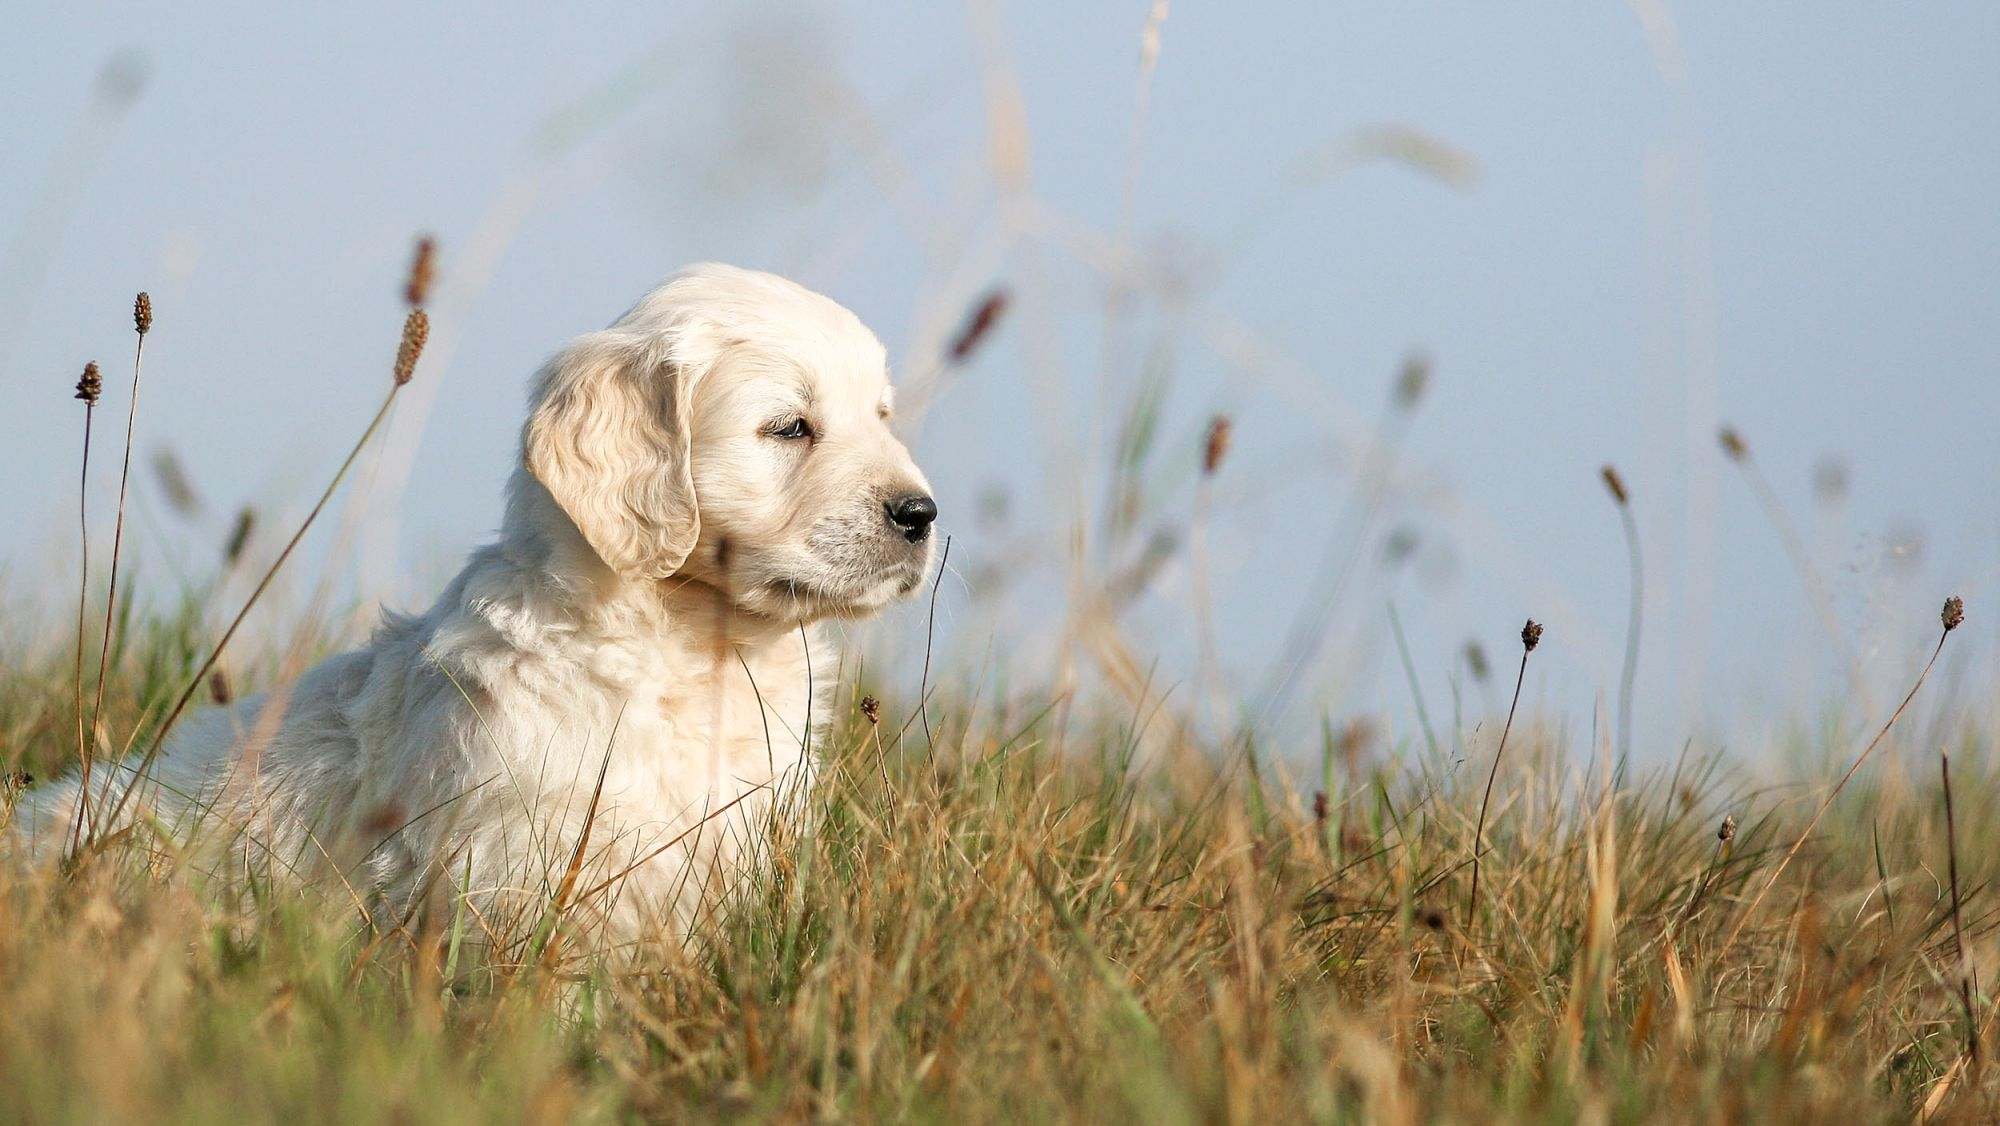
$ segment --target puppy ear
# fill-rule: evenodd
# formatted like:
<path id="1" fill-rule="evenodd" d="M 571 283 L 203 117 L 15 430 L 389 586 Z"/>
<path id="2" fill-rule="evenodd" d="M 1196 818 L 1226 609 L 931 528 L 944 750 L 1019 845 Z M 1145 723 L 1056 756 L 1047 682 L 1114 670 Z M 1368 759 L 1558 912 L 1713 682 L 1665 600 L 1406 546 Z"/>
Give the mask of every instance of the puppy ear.
<path id="1" fill-rule="evenodd" d="M 578 338 L 542 370 L 523 437 L 524 461 L 604 562 L 624 577 L 656 579 L 670 576 L 681 566 L 697 541 L 700 525 L 690 466 L 690 411 L 695 374 L 676 361 L 671 349 L 633 335 L 607 331 Z"/>

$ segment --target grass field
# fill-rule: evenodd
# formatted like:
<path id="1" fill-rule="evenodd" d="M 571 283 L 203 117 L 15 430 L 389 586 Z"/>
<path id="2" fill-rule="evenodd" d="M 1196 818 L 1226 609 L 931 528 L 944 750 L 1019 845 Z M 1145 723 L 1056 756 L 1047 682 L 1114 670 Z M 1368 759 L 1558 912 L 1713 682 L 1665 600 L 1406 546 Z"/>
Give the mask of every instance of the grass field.
<path id="1" fill-rule="evenodd" d="M 207 883 L 171 855 L 117 847 L 74 870 L 0 875 L 0 1106 L 9 1120 L 356 1121 L 778 1119 L 1253 1121 L 1796 1121 L 1990 1120 L 1997 1103 L 1971 1049 L 1995 1010 L 1960 974 L 1958 926 L 1977 963 L 1991 950 L 1996 784 L 1979 738 L 1955 737 L 1956 913 L 1936 757 L 1885 752 L 1844 791 L 1780 873 L 1832 779 L 1760 791 L 1721 762 L 1687 762 L 1607 787 L 1608 747 L 1553 746 L 1530 716 L 1516 721 L 1492 792 L 1476 908 L 1469 865 L 1495 745 L 1490 727 L 1461 762 L 1416 746 L 1378 747 L 1361 731 L 1331 735 L 1310 772 L 1275 769 L 1273 748 L 1197 746 L 1164 714 L 1141 723 L 1107 708 L 1058 728 L 1051 710 L 946 687 L 908 724 L 916 693 L 884 686 L 876 723 L 846 685 L 809 836 L 781 838 L 773 871 L 689 949 L 663 948 L 642 973 L 573 953 L 514 966 L 469 951 L 454 930 L 374 932 L 336 897 Z M 189 610 L 129 616 L 114 647 L 103 726 L 122 740 L 154 723 L 203 656 Z M 75 747 L 71 654 L 55 643 L 0 679 L 6 756 L 39 776 L 56 769 Z M 1822 762 L 1851 763 L 1857 744 L 1823 747 Z M 1904 723 L 1931 724 L 1920 692 Z"/>
<path id="2" fill-rule="evenodd" d="M 771 863 L 691 937 L 608 959 L 567 941 L 559 891 L 525 944 L 477 942 L 470 900 L 396 927 L 331 886 L 205 876 L 200 854 L 163 835 L 135 832 L 36 867 L 0 863 L 0 1117 L 24 1121 L 561 1121 L 740 1120 L 1530 1122 L 1992 1121 L 2000 1105 L 1984 1064 L 1996 1011 L 1979 984 L 1996 925 L 1987 889 L 2000 848 L 1989 737 L 1922 693 L 1962 614 L 1953 598 L 1922 670 L 1887 720 L 1833 715 L 1818 746 L 1746 748 L 1755 761 L 1799 764 L 1779 786 L 1717 758 L 1625 772 L 1614 749 L 1629 745 L 1630 650 L 1613 724 L 1566 743 L 1562 716 L 1479 714 L 1438 738 L 1387 745 L 1365 725 L 1329 730 L 1311 747 L 1205 735 L 1186 707 L 1145 690 L 1106 612 L 1085 623 L 1106 683 L 1078 694 L 985 684 L 928 662 L 918 683 L 842 683 L 811 810 L 769 826 Z M 226 667 L 267 683 L 335 642 L 319 596 L 295 616 L 292 646 L 216 657 L 290 554 L 285 547 L 242 601 L 219 583 L 164 606 L 123 589 L 112 613 L 83 590 L 73 635 L 44 600 L 14 595 L 0 696 L 0 818 L 22 786 L 73 767 L 81 749 L 142 759 L 192 700 L 262 687 L 217 679 Z M 405 334 L 383 406 L 354 447 L 360 455 L 424 347 L 428 243 L 412 267 Z M 1638 633 L 1638 547 L 1622 481 L 1607 467 L 1604 482 L 1626 517 Z M 1205 439 L 1204 482 L 1227 453 L 1228 425 L 1219 419 Z M 351 455 L 289 544 L 299 543 L 356 460 Z M 1528 622 L 1516 660 L 1524 677 L 1542 631 Z M 152 310 L 142 294 L 134 314 L 142 349 Z M 225 554 L 244 581 L 241 525 Z M 1740 437 L 1724 431 L 1725 453 L 1747 463 Z M 78 395 L 96 403 L 94 367 Z"/>
<path id="3" fill-rule="evenodd" d="M 1889 631 L 1850 638 L 1804 535 L 1734 427 L 1716 435 L 1797 573 L 1815 633 L 1772 649 L 1845 665 L 1844 702 L 1782 740 L 1625 768 L 1624 750 L 1673 745 L 1708 717 L 1684 715 L 1634 740 L 1634 702 L 1666 696 L 1637 672 L 1647 606 L 1708 617 L 1706 596 L 1648 603 L 1640 520 L 1617 468 L 1601 470 L 1622 530 L 1629 602 L 1616 693 L 1596 717 L 1515 711 L 1540 632 L 1491 661 L 1476 642 L 1457 659 L 1482 690 L 1433 727 L 1392 597 L 1387 613 L 1419 713 L 1394 740 L 1361 718 L 1307 738 L 1238 732 L 1237 718 L 1335 707 L 1312 694 L 1366 663 L 1334 660 L 1377 557 L 1386 576 L 1495 553 L 1479 522 L 1397 523 L 1419 491 L 1429 519 L 1461 502 L 1450 477 L 1505 471 L 1476 461 L 1433 476 L 1405 445 L 1433 382 L 1425 352 L 1410 353 L 1371 422 L 1259 321 L 1328 315 L 1390 323 L 1440 245 L 1501 272 L 1443 272 L 1414 309 L 1452 311 L 1483 276 L 1539 291 L 1531 308 L 1568 333 L 1576 291 L 1520 269 L 1507 241 L 1468 240 L 1450 213 L 1409 212 L 1446 235 L 1372 260 L 1360 221 L 1308 240 L 1286 224 L 1308 192 L 1377 162 L 1462 191 L 1482 174 L 1470 152 L 1401 123 L 1351 128 L 1266 168 L 1205 135 L 1277 128 L 1164 88 L 1159 113 L 1199 106 L 1203 145 L 1145 159 L 1166 0 L 1146 6 L 1120 190 L 1070 193 L 1089 161 L 1027 128 L 1044 90 L 1015 73 L 1000 13 L 974 5 L 973 92 L 922 80 L 890 100 L 817 64 L 819 28 L 752 36 L 719 96 L 685 97 L 703 62 L 684 47 L 571 79 L 482 214 L 463 212 L 483 164 L 451 168 L 467 281 L 438 321 L 445 353 L 509 251 L 631 217 L 711 240 L 753 220 L 823 264 L 853 261 L 877 221 L 849 197 L 874 189 L 917 237 L 922 283 L 898 358 L 909 434 L 951 386 L 985 419 L 969 360 L 1007 317 L 1031 321 L 1019 361 L 989 378 L 1020 383 L 1034 432 L 996 444 L 1033 473 L 997 477 L 964 518 L 1028 575 L 1015 590 L 1062 624 L 1051 668 L 938 667 L 840 681 L 818 786 L 768 830 L 770 863 L 688 938 L 606 956 L 576 941 L 558 893 L 522 942 L 480 943 L 468 898 L 393 926 L 335 886 L 206 873 L 201 852 L 143 830 L 26 864 L 3 832 L 19 793 L 90 760 L 146 760 L 187 710 L 269 686 L 356 637 L 352 618 L 327 611 L 339 579 L 298 577 L 308 531 L 333 577 L 359 542 L 365 482 L 415 480 L 414 431 L 387 473 L 368 461 L 429 340 L 436 244 L 421 238 L 404 285 L 405 322 L 379 408 L 298 526 L 242 507 L 218 572 L 165 597 L 145 541 L 126 504 L 152 299 L 137 295 L 129 398 L 122 355 L 80 381 L 82 453 L 77 573 L 47 589 L 0 589 L 0 1122 L 493 1122 L 1784 1123 L 1997 1122 L 2000 767 L 1990 713 L 1955 649 L 1953 599 L 1902 683 L 1869 679 L 1902 659 Z M 1492 211 L 1541 255 L 1607 289 L 1631 273 L 1632 361 L 1587 333 L 1531 361 L 1641 374 L 1631 393 L 1649 461 L 1713 418 L 1728 327 L 1787 315 L 1720 284 L 1760 166 L 1705 138 L 1695 108 L 1712 100 L 1756 123 L 1772 110 L 1695 87 L 1665 5 L 1634 4 L 1662 83 L 1616 131 L 1640 193 L 1591 198 L 1594 117 L 1618 124 L 1614 84 L 1555 120 L 1563 195 L 1507 204 L 1534 180 L 1534 129 L 1500 149 Z M 1270 481 L 1216 493 L 1233 428 L 1261 410 L 1312 415 L 1312 427 L 1244 443 L 1269 467 L 1314 461 L 1311 524 L 1327 543 L 1288 631 L 1251 657 L 1274 683 L 1249 689 L 1219 658 L 1218 514 Z M 146 230 L 154 211 L 86 212 L 82 186 L 142 86 L 144 55 L 116 55 L 22 220 L 27 260 L 55 253 L 72 212 L 110 231 Z M 1142 173 L 1161 166 L 1220 208 L 1232 184 L 1270 187 L 1197 225 L 1156 227 Z M 1855 249 L 1815 230 L 1813 205 L 1772 204 L 1810 243 L 1744 241 L 1790 276 Z M 1281 237 L 1308 251 L 1308 269 L 1239 317 L 1223 299 Z M 229 393 L 281 395 L 334 362 L 297 363 L 338 318 L 303 331 Z M 1134 608 L 1170 566 L 1186 576 L 1164 610 L 1184 647 L 1169 690 Z M 1869 363 L 1893 341 L 1838 324 L 1836 290 L 1806 288 L 1795 319 Z M 1858 200 L 1901 200 L 1909 212 L 1861 216 L 1922 251 L 1923 217 L 1951 206 L 1852 175 Z M 152 447 L 166 516 L 213 530 L 168 445 Z M 174 199 L 161 268 L 192 276 L 204 210 Z M 1476 73 L 1443 72 L 1478 103 L 1446 120 L 1534 125 Z M 1765 52 L 1739 52 L 1785 85 L 1788 129 L 1827 99 Z M 678 150 L 681 122 L 741 101 L 719 152 Z M 1579 425 L 1565 405 L 1489 421 L 1538 444 Z M 1905 158 L 1843 121 L 1826 153 L 1886 168 Z M 1893 292 L 1898 261 L 1865 242 L 1867 277 L 1843 290 Z M 1814 488 L 1822 513 L 1846 509 L 1845 462 L 1824 462 Z M 638 179 L 641 211 L 616 213 L 583 187 Z M 1927 144 L 1925 101 L 1897 100 L 1896 139 Z M 433 206 L 418 176 L 366 229 Z M 1796 128 L 1784 191 L 1823 179 Z M 267 111 L 330 166 L 338 137 Z M 823 245 L 794 231 L 809 186 L 831 229 Z M 1689 527 L 1715 528 L 1713 489 L 1686 488 Z M 288 216 L 332 189 L 286 171 Z M 1527 401 L 1505 361 L 1464 368 Z M 320 98 L 386 153 L 358 103 Z M 593 217 L 580 228 L 527 223 L 543 205 Z M 1636 261 L 1602 260 L 1601 230 L 1632 238 Z M 256 160 L 289 170 L 282 143 L 250 133 Z M 976 106 L 962 146 L 935 109 Z M 1314 96 L 1315 131 L 1357 108 Z M 1183 367 L 1216 385 L 1168 404 Z M 1734 545 L 1700 542 L 1657 559 L 1707 560 Z M 1009 525 L 1012 488 L 1050 503 Z M 1911 289 L 1930 335 L 1951 311 Z M 1921 169 L 1946 187 L 1980 179 L 1939 162 Z M 343 276 L 362 240 L 306 276 Z M 1093 336 L 1100 361 L 1051 362 Z M 1784 354 L 1781 331 L 1732 362 Z M 229 154 L 198 153 L 204 189 Z M 1058 112 L 1091 120 L 1093 105 L 1064 94 Z M 1540 99 L 1564 76 L 1529 67 Z M 33 303 L 0 306 L 21 334 Z M 1613 40 L 1576 53 L 1599 69 Z"/>

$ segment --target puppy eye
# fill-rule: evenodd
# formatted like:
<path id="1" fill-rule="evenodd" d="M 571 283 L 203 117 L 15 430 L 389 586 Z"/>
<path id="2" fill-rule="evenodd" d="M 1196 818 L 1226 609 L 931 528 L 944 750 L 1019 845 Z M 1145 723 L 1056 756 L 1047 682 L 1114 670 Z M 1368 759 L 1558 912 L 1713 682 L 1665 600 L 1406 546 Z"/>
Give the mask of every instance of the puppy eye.
<path id="1" fill-rule="evenodd" d="M 812 427 L 803 417 L 791 419 L 788 423 L 775 425 L 767 431 L 771 436 L 784 440 L 796 440 L 813 438 L 814 434 Z"/>

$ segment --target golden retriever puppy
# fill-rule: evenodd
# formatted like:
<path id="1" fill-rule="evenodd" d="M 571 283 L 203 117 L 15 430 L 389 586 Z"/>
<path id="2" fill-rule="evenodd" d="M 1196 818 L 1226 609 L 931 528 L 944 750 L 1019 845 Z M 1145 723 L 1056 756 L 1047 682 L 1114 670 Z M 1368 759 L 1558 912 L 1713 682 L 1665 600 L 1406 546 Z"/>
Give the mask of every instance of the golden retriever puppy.
<path id="1" fill-rule="evenodd" d="M 459 893 L 497 940 L 519 935 L 556 906 L 600 948 L 683 936 L 755 866 L 769 823 L 809 785 L 836 655 L 815 622 L 868 614 L 919 588 L 930 564 L 936 508 L 924 477 L 890 429 L 892 398 L 883 346 L 850 311 L 775 275 L 704 263 L 656 288 L 609 328 L 576 338 L 537 375 L 497 542 L 480 548 L 425 614 L 389 614 L 366 647 L 325 661 L 294 683 L 198 717 L 177 732 L 132 801 L 120 802 L 130 769 L 88 803 L 99 835 L 139 814 L 225 864 L 281 873 L 338 871 L 321 883 L 391 923 Z M 73 779 L 24 797 L 14 823 L 42 854 L 60 846 L 78 795 Z"/>

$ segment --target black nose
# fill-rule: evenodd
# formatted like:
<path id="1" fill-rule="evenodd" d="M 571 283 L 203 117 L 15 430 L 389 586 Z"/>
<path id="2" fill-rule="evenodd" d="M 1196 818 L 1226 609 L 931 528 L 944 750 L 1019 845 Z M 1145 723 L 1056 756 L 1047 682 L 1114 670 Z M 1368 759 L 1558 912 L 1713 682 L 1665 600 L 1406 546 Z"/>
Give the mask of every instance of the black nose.
<path id="1" fill-rule="evenodd" d="M 884 503 L 887 514 L 892 523 L 898 527 L 909 542 L 916 543 L 924 539 L 931 524 L 937 516 L 936 504 L 931 497 L 923 495 L 912 495 Z"/>

